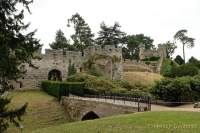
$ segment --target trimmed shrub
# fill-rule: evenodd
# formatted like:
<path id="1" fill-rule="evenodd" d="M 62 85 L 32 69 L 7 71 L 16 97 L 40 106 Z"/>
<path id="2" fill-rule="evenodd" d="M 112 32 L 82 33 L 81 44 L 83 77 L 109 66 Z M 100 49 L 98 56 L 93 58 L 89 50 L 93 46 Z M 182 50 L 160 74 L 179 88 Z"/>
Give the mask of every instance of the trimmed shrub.
<path id="1" fill-rule="evenodd" d="M 70 94 L 81 96 L 85 95 L 84 94 L 84 83 L 82 82 L 66 82 L 50 81 L 43 81 L 42 84 L 42 89 L 50 95 L 57 97 L 59 100 L 61 97 L 62 96 L 66 96 Z"/>
<path id="2" fill-rule="evenodd" d="M 68 89 L 69 93 L 75 95 L 79 96 L 83 96 L 84 95 L 84 91 L 85 83 L 83 82 L 68 82 L 65 84 L 68 84 Z"/>
<path id="3" fill-rule="evenodd" d="M 58 98 L 60 97 L 60 83 L 62 82 L 54 81 L 42 81 L 42 89 L 50 95 L 54 96 Z"/>

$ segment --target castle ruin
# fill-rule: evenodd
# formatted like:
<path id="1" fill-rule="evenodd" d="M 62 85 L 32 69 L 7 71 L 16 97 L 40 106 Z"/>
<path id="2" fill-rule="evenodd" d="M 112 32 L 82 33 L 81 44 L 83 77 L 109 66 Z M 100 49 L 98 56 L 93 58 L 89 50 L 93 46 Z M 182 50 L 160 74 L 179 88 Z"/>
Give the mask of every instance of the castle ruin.
<path id="1" fill-rule="evenodd" d="M 95 60 L 95 64 L 97 64 L 100 66 L 99 68 L 104 76 L 113 80 L 118 80 L 123 78 L 123 72 L 132 71 L 143 71 L 154 72 L 159 73 L 162 65 L 163 59 L 166 58 L 166 51 L 165 46 L 161 45 L 158 46 L 158 49 L 146 50 L 141 45 L 139 54 L 140 58 L 140 61 L 127 61 L 123 62 L 122 55 L 122 47 L 116 47 L 113 45 L 107 45 L 103 47 L 97 45 L 95 46 L 90 46 L 85 49 L 83 53 L 76 51 L 58 50 L 46 49 L 44 54 L 41 53 L 41 50 L 36 53 L 37 55 L 41 57 L 41 60 L 32 60 L 32 62 L 38 69 L 33 68 L 26 64 L 26 68 L 27 72 L 23 78 L 19 80 L 22 83 L 14 83 L 15 87 L 18 88 L 25 89 L 40 88 L 41 81 L 46 80 L 60 80 L 65 81 L 68 77 L 68 68 L 70 64 L 73 64 L 75 68 L 77 73 L 85 71 L 84 63 L 88 61 L 92 56 L 97 55 L 103 55 L 103 57 L 114 57 L 119 59 L 114 63 L 112 58 L 99 58 Z M 142 60 L 148 57 L 152 57 L 153 56 L 158 56 L 160 57 L 158 61 L 151 61 L 148 65 Z"/>
<path id="2" fill-rule="evenodd" d="M 123 72 L 122 63 L 122 49 L 119 47 L 111 46 L 109 45 L 102 48 L 101 46 L 91 46 L 87 47 L 84 51 L 84 54 L 80 52 L 76 51 L 58 50 L 47 49 L 45 50 L 45 54 L 42 54 L 41 51 L 37 52 L 36 54 L 40 56 L 42 60 L 32 60 L 32 63 L 39 69 L 31 68 L 27 63 L 25 69 L 26 67 L 27 72 L 23 78 L 19 80 L 22 84 L 16 83 L 14 83 L 16 88 L 26 89 L 35 88 L 39 88 L 42 80 L 61 80 L 63 81 L 67 79 L 68 75 L 68 68 L 70 64 L 73 64 L 75 68 L 77 73 L 84 71 L 84 63 L 92 56 L 96 54 L 103 55 L 107 55 L 111 57 L 114 56 L 120 59 L 119 60 L 119 61 L 114 63 L 108 59 L 107 58 L 103 59 L 99 59 L 97 62 L 101 65 L 104 65 L 103 71 L 102 71 L 105 76 L 114 80 L 121 79 L 122 77 Z"/>

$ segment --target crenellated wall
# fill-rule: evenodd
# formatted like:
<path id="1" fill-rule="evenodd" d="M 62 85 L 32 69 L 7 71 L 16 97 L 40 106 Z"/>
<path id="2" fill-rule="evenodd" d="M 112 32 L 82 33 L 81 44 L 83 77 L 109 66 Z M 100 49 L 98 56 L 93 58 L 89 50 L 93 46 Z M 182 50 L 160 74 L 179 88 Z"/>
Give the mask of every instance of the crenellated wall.
<path id="1" fill-rule="evenodd" d="M 122 51 L 120 47 L 108 46 L 104 46 L 106 47 L 102 48 L 99 46 L 90 46 L 84 50 L 84 55 L 80 52 L 75 51 L 57 50 L 47 49 L 45 50 L 45 54 L 41 54 L 41 51 L 36 53 L 36 55 L 41 57 L 41 60 L 32 60 L 33 64 L 39 68 L 37 69 L 33 68 L 26 65 L 27 74 L 21 79 L 19 80 L 22 82 L 21 87 L 19 83 L 15 83 L 15 88 L 28 89 L 39 88 L 42 80 L 47 80 L 50 71 L 55 70 L 60 72 L 62 80 L 66 80 L 68 76 L 68 67 L 70 63 L 75 65 L 77 72 L 84 70 L 84 62 L 86 62 L 92 55 L 97 54 L 105 55 L 114 56 L 114 55 L 120 59 L 121 60 L 114 65 L 112 64 L 113 68 L 115 66 L 115 69 L 112 69 L 114 71 L 112 79 L 121 79 L 123 71 L 122 66 Z M 106 62 L 108 66 L 106 67 L 105 68 L 105 75 L 111 73 L 110 69 L 111 69 L 111 65 L 108 65 L 112 62 L 110 62 L 105 59 L 103 62 Z"/>

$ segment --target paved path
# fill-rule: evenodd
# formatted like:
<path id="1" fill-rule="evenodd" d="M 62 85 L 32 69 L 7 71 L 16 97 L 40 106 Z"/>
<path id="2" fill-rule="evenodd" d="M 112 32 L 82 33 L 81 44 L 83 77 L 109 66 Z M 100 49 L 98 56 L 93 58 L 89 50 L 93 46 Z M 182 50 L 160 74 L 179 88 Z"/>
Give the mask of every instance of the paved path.
<path id="1" fill-rule="evenodd" d="M 160 105 L 151 104 L 151 111 L 183 111 L 196 112 L 200 112 L 200 109 L 196 108 L 193 108 L 193 104 L 184 105 L 173 107 L 171 107 Z M 102 102 L 109 103 L 117 105 L 126 106 L 136 107 L 136 108 L 138 107 L 138 103 L 136 102 L 129 101 L 119 100 L 108 99 L 94 98 L 79 97 L 75 96 L 69 96 L 72 97 L 76 99 L 86 100 L 93 101 Z M 144 107 L 147 105 L 145 104 L 140 103 L 140 107 Z"/>

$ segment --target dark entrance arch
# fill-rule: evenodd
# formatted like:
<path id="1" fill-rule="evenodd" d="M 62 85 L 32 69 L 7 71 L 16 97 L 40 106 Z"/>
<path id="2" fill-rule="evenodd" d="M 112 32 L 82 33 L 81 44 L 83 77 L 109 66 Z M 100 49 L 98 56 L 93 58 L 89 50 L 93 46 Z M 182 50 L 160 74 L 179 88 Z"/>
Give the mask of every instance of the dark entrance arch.
<path id="1" fill-rule="evenodd" d="M 56 69 L 51 70 L 48 74 L 48 80 L 59 81 L 63 80 L 62 79 L 62 76 L 60 71 Z"/>
<path id="2" fill-rule="evenodd" d="M 82 121 L 89 120 L 97 119 L 100 118 L 97 114 L 92 111 L 91 111 L 87 113 L 82 117 Z"/>

